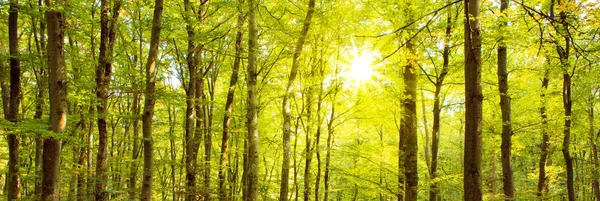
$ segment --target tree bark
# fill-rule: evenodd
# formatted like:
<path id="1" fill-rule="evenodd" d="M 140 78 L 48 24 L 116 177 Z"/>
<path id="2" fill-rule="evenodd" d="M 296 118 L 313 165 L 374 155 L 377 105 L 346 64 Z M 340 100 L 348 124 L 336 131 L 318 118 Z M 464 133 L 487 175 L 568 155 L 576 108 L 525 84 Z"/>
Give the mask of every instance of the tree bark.
<path id="1" fill-rule="evenodd" d="M 49 78 L 50 106 L 50 119 L 52 131 L 58 134 L 64 133 L 66 128 L 67 118 L 66 77 L 67 79 L 64 58 L 64 19 L 63 14 L 59 11 L 50 10 L 46 12 L 46 23 L 48 26 L 48 41 L 47 52 L 48 56 Z M 53 137 L 44 139 L 42 171 L 42 200 L 47 201 L 57 201 L 59 198 L 60 164 L 61 140 Z"/>
<path id="2" fill-rule="evenodd" d="M 194 43 L 195 33 L 192 27 L 193 27 L 190 20 L 192 16 L 194 16 L 189 0 L 184 0 L 185 13 L 184 16 L 187 22 L 186 27 L 188 37 L 187 60 L 189 75 L 189 80 L 186 93 L 185 141 L 186 151 L 185 155 L 186 171 L 186 192 L 185 201 L 193 201 L 196 197 L 196 175 L 197 147 L 194 138 L 194 131 L 196 110 L 196 85 L 197 67 L 198 61 L 196 55 L 196 47 Z"/>
<path id="3" fill-rule="evenodd" d="M 247 80 L 248 84 L 247 93 L 247 123 L 247 147 L 246 151 L 247 155 L 247 165 L 245 169 L 246 175 L 246 183 L 243 198 L 244 201 L 256 201 L 258 196 L 258 167 L 259 143 L 258 120 L 258 111 L 257 76 L 258 33 L 256 15 L 258 4 L 256 0 L 248 0 L 249 11 L 248 14 L 249 23 L 248 27 L 249 31 L 248 48 L 248 55 Z"/>
<path id="4" fill-rule="evenodd" d="M 537 196 L 541 198 L 545 195 L 545 190 L 547 185 L 546 180 L 547 182 L 546 173 L 546 167 L 547 159 L 549 155 L 549 149 L 548 151 L 549 143 L 550 139 L 548 133 L 548 123 L 546 111 L 546 95 L 548 87 L 549 81 L 549 69 L 546 69 L 542 82 L 542 93 L 541 95 L 542 105 L 540 109 L 541 121 L 542 125 L 541 132 L 542 136 L 541 149 L 540 159 L 538 164 L 539 168 L 538 182 L 537 191 Z"/>
<path id="5" fill-rule="evenodd" d="M 143 129 L 144 159 L 143 176 L 141 198 L 142 201 L 150 201 L 152 197 L 153 167 L 153 150 L 154 152 L 152 134 L 153 133 L 152 126 L 152 120 L 154 116 L 155 95 L 156 75 L 156 63 L 158 58 L 159 44 L 160 40 L 161 22 L 163 7 L 163 0 L 155 0 L 153 17 L 151 38 L 148 58 L 146 64 L 146 87 L 144 95 L 145 96 L 143 118 Z"/>
<path id="6" fill-rule="evenodd" d="M 111 16 L 109 14 L 111 7 L 107 1 L 108 0 L 101 0 L 101 31 L 98 64 L 95 71 L 96 89 L 97 105 L 96 103 L 97 116 L 98 138 L 99 142 L 97 155 L 96 178 L 96 192 L 95 196 L 97 201 L 101 201 L 108 200 L 107 184 L 108 182 L 108 145 L 107 124 L 106 119 L 109 94 L 110 82 L 112 78 L 112 72 L 113 52 L 116 35 L 116 27 L 118 20 L 121 3 L 119 0 L 115 2 L 112 9 Z"/>
<path id="7" fill-rule="evenodd" d="M 439 148 L 440 130 L 440 124 L 441 120 L 440 116 L 442 108 L 443 101 L 440 95 L 444 82 L 445 78 L 448 73 L 449 60 L 450 52 L 450 44 L 452 24 L 452 13 L 449 11 L 447 15 L 447 23 L 445 31 L 444 46 L 442 55 L 443 59 L 443 63 L 441 72 L 436 79 L 434 96 L 433 117 L 433 122 L 431 142 L 431 166 L 430 171 L 431 179 L 434 180 L 430 187 L 429 200 L 434 201 L 441 200 L 441 198 L 437 184 L 435 180 L 437 176 L 438 160 Z"/>
<path id="8" fill-rule="evenodd" d="M 9 19 L 8 23 L 9 27 L 9 41 L 10 63 L 10 89 L 8 105 L 8 113 L 5 109 L 5 115 L 6 119 L 14 123 L 18 122 L 18 113 L 20 104 L 21 84 L 21 73 L 19 53 L 18 36 L 18 15 L 19 11 L 18 4 L 18 0 L 10 0 Z M 19 140 L 17 134 L 12 133 L 7 135 L 7 141 L 9 150 L 8 173 L 6 185 L 7 190 L 8 200 L 13 200 L 21 198 L 19 186 Z"/>
<path id="9" fill-rule="evenodd" d="M 507 65 L 508 61 L 507 56 L 507 47 L 504 36 L 500 36 L 499 42 L 497 68 L 498 86 L 500 97 L 500 105 L 502 116 L 502 133 L 501 156 L 503 179 L 503 190 L 505 198 L 514 198 L 515 194 L 513 181 L 512 160 L 511 161 L 512 133 L 511 98 L 509 93 L 508 76 L 508 69 Z M 506 11 L 509 5 L 509 0 L 501 0 L 501 7 L 500 7 L 502 15 L 500 18 L 500 28 L 501 32 L 508 25 L 508 21 Z"/>
<path id="10" fill-rule="evenodd" d="M 409 201 L 413 201 L 417 200 L 418 192 L 418 176 L 417 161 L 418 147 L 416 101 L 417 78 L 416 71 L 416 61 L 414 58 L 417 51 L 411 41 L 407 41 L 407 46 L 411 55 L 407 65 L 404 66 L 403 79 L 404 86 L 403 87 L 404 92 L 403 101 L 403 112 L 402 122 L 400 130 L 402 136 L 405 137 L 404 144 L 404 172 L 406 184 L 404 188 L 404 200 Z"/>
<path id="11" fill-rule="evenodd" d="M 226 181 L 227 175 L 227 166 L 229 150 L 229 145 L 231 121 L 233 113 L 233 109 L 234 97 L 239 73 L 238 73 L 241 62 L 241 55 L 243 50 L 242 45 L 243 35 L 243 31 L 242 31 L 245 18 L 243 10 L 243 0 L 238 0 L 236 6 L 238 13 L 238 17 L 236 27 L 235 52 L 235 57 L 226 100 L 223 124 L 223 131 L 221 143 L 220 168 L 218 173 L 219 181 L 219 201 L 226 201 L 230 199 L 227 195 Z"/>
<path id="12" fill-rule="evenodd" d="M 464 37 L 465 67 L 465 123 L 464 166 L 464 194 L 463 199 L 466 201 L 482 201 L 481 167 L 482 157 L 482 102 L 483 98 L 481 86 L 481 30 L 479 18 L 481 0 L 465 0 L 464 3 L 466 20 L 465 21 Z"/>
<path id="13" fill-rule="evenodd" d="M 315 0 L 310 0 L 308 6 L 308 10 L 305 17 L 300 35 L 296 43 L 293 59 L 292 67 L 284 96 L 282 105 L 283 121 L 283 137 L 284 155 L 283 157 L 281 178 L 279 200 L 282 201 L 287 201 L 288 197 L 290 160 L 291 156 L 290 146 L 291 120 L 292 116 L 290 106 L 290 101 L 294 83 L 297 76 L 298 69 L 300 64 L 300 57 L 302 53 L 303 46 L 310 27 L 315 5 Z"/>
<path id="14" fill-rule="evenodd" d="M 595 169 L 596 170 L 600 168 L 600 163 L 598 155 L 597 143 L 597 139 L 600 132 L 596 134 L 594 126 L 594 118 L 595 96 L 597 95 L 595 90 L 593 94 L 590 98 L 589 109 L 589 114 L 590 132 L 589 130 L 590 137 L 590 141 L 592 153 L 594 167 Z M 600 184 L 598 180 L 598 176 L 599 176 L 597 171 L 594 171 L 592 175 L 592 185 L 594 196 L 596 200 L 600 200 Z"/>

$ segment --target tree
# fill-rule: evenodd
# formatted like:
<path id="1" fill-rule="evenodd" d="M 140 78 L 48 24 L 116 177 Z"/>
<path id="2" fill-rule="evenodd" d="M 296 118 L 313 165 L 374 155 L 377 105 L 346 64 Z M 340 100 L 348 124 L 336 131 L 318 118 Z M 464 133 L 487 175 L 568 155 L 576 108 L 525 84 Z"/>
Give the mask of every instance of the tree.
<path id="1" fill-rule="evenodd" d="M 290 101 L 294 83 L 295 81 L 300 63 L 300 58 L 305 41 L 310 27 L 315 5 L 315 0 L 310 0 L 308 4 L 308 10 L 305 17 L 300 35 L 296 43 L 293 59 L 292 67 L 284 96 L 282 105 L 283 121 L 283 139 L 284 155 L 282 164 L 280 189 L 279 198 L 280 201 L 287 201 L 288 197 L 290 160 L 291 156 L 290 144 L 291 124 L 291 120 L 292 116 L 290 106 Z"/>
<path id="2" fill-rule="evenodd" d="M 498 62 L 497 66 L 498 84 L 498 88 L 500 96 L 500 104 L 502 116 L 502 142 L 501 147 L 502 163 L 504 196 L 508 198 L 514 198 L 515 196 L 513 180 L 513 175 L 511 154 L 513 130 L 512 129 L 511 104 L 511 98 L 509 93 L 507 60 L 507 48 L 504 36 L 500 36 L 499 42 L 500 44 L 498 48 Z M 506 14 L 506 10 L 509 5 L 509 0 L 501 0 L 501 13 L 500 32 L 508 25 L 508 20 Z"/>
<path id="3" fill-rule="evenodd" d="M 403 94 L 402 98 L 403 116 L 401 121 L 400 134 L 403 139 L 403 143 L 404 171 L 405 182 L 404 191 L 404 201 L 412 201 L 417 200 L 418 192 L 418 173 L 417 160 L 418 146 L 417 125 L 416 102 L 416 93 L 418 80 L 416 72 L 417 68 L 416 50 L 411 37 L 406 43 L 409 53 L 407 63 L 402 71 L 403 75 Z M 412 19 L 412 13 L 407 11 L 408 18 Z"/>
<path id="4" fill-rule="evenodd" d="M 9 19 L 9 40 L 10 62 L 10 89 L 8 105 L 8 111 L 4 110 L 6 119 L 14 123 L 18 122 L 18 115 L 20 103 L 21 87 L 21 71 L 19 53 L 18 28 L 18 14 L 19 16 L 18 0 L 10 0 Z M 6 184 L 7 188 L 8 200 L 15 200 L 20 198 L 19 181 L 19 137 L 14 133 L 7 135 L 7 140 L 9 148 L 9 156 L 7 180 Z"/>
<path id="5" fill-rule="evenodd" d="M 154 113 L 155 99 L 156 71 L 156 62 L 157 64 L 161 27 L 161 22 L 163 7 L 163 0 L 155 0 L 154 11 L 152 23 L 152 31 L 149 51 L 146 63 L 146 87 L 144 95 L 145 99 L 144 103 L 143 122 L 143 136 L 144 154 L 143 179 L 141 195 L 141 201 L 148 201 L 152 200 L 153 165 L 153 151 L 154 153 L 153 144 L 152 131 Z"/>
<path id="6" fill-rule="evenodd" d="M 47 48 L 49 76 L 50 110 L 50 120 L 52 131 L 59 136 L 66 131 L 67 119 L 67 90 L 66 73 L 64 55 L 64 17 L 62 12 L 57 10 L 48 10 L 46 13 L 46 23 L 48 27 L 48 44 Z M 61 147 L 61 138 L 52 136 L 44 139 L 42 171 L 42 200 L 47 201 L 55 201 L 59 200 L 59 182 Z M 58 4 L 64 3 L 59 1 Z M 47 4 L 50 6 L 48 0 Z"/>
<path id="7" fill-rule="evenodd" d="M 219 201 L 225 201 L 229 199 L 227 194 L 226 183 L 228 157 L 229 151 L 229 145 L 231 129 L 231 123 L 233 112 L 234 98 L 237 82 L 238 82 L 239 68 L 241 64 L 241 55 L 243 50 L 242 46 L 243 34 L 243 26 L 245 19 L 243 8 L 244 0 L 238 0 L 236 6 L 238 18 L 237 17 L 235 46 L 235 56 L 227 94 L 227 97 L 225 105 L 225 111 L 223 123 L 223 131 L 221 145 L 221 149 L 220 166 L 218 174 L 219 178 Z"/>
<path id="8" fill-rule="evenodd" d="M 258 4 L 256 0 L 248 0 L 248 5 L 249 9 L 248 14 L 248 28 L 249 32 L 248 47 L 247 87 L 247 109 L 246 113 L 247 123 L 247 132 L 246 141 L 247 145 L 245 150 L 247 159 L 244 165 L 244 172 L 246 175 L 246 182 L 244 186 L 243 201 L 256 201 L 258 196 L 258 165 L 259 149 L 258 114 L 257 79 L 258 72 L 257 71 L 258 37 L 258 33 L 256 17 L 256 11 L 258 7 Z"/>
<path id="9" fill-rule="evenodd" d="M 96 200 L 99 201 L 108 200 L 107 184 L 108 180 L 108 149 L 107 122 L 106 122 L 110 83 L 112 78 L 112 71 L 113 53 L 116 37 L 116 30 L 119 16 L 119 12 L 121 5 L 121 1 L 117 0 L 112 7 L 111 15 L 109 17 L 109 12 L 111 5 L 105 0 L 101 0 L 101 7 L 100 32 L 101 30 L 98 64 L 96 68 L 96 93 L 98 104 L 96 105 L 98 117 L 97 120 L 99 144 L 98 147 L 96 173 Z"/>
<path id="10" fill-rule="evenodd" d="M 465 66 L 464 72 L 465 78 L 465 125 L 464 148 L 464 179 L 463 183 L 464 187 L 464 201 L 473 201 L 482 200 L 481 170 L 482 152 L 482 104 L 483 98 L 481 86 L 481 29 L 479 16 L 480 12 L 481 0 L 464 0 L 465 14 L 464 44 Z"/>

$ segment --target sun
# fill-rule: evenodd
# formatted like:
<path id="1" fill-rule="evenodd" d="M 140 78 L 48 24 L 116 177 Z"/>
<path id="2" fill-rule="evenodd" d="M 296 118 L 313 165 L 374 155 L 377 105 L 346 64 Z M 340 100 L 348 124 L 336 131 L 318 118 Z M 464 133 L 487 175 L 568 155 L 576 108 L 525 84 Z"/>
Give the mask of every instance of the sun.
<path id="1" fill-rule="evenodd" d="M 367 81 L 372 79 L 373 73 L 373 56 L 370 54 L 363 54 L 353 58 L 350 62 L 349 68 L 347 72 L 348 73 L 348 77 L 355 81 L 362 82 Z"/>

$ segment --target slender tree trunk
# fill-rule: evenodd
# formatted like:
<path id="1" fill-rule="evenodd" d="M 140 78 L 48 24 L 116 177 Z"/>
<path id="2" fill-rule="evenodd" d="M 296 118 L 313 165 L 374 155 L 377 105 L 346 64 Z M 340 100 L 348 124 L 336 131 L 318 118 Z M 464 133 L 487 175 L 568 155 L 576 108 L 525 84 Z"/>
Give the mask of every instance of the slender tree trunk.
<path id="1" fill-rule="evenodd" d="M 433 118 L 431 153 L 431 179 L 435 181 L 433 183 L 430 187 L 430 192 L 429 197 L 430 201 L 436 201 L 441 200 L 441 198 L 437 184 L 435 180 L 437 176 L 438 160 L 440 137 L 440 125 L 441 119 L 440 117 L 443 101 L 440 95 L 444 82 L 445 78 L 448 73 L 449 60 L 450 52 L 450 44 L 452 24 L 452 13 L 448 10 L 447 19 L 447 23 L 445 31 L 444 45 L 443 54 L 443 64 L 441 72 L 437 78 L 435 85 L 434 99 L 433 114 Z"/>
<path id="2" fill-rule="evenodd" d="M 258 169 L 259 143 L 258 120 L 258 113 L 257 74 L 258 38 L 258 33 L 256 15 L 258 4 L 256 0 L 248 0 L 249 11 L 248 14 L 249 23 L 248 56 L 247 78 L 248 86 L 247 91 L 248 95 L 247 118 L 247 147 L 246 151 L 247 155 L 247 164 L 245 169 L 246 177 L 246 183 L 243 198 L 244 201 L 256 201 L 258 196 Z"/>
<path id="3" fill-rule="evenodd" d="M 333 139 L 334 131 L 333 122 L 335 119 L 335 108 L 337 92 L 337 88 L 333 95 L 334 97 L 331 103 L 331 112 L 330 117 L 327 123 L 328 134 L 327 138 L 325 166 L 324 175 L 324 199 L 322 200 L 328 201 L 329 199 L 329 185 L 330 187 L 329 181 L 331 176 L 330 173 L 331 152 L 331 148 L 333 143 Z"/>
<path id="4" fill-rule="evenodd" d="M 95 196 L 97 201 L 101 201 L 108 200 L 107 184 L 108 182 L 108 147 L 107 124 L 106 119 L 109 94 L 110 82 L 112 78 L 112 70 L 113 50 L 116 37 L 116 26 L 119 14 L 120 5 L 121 5 L 120 1 L 115 2 L 111 16 L 109 14 L 111 7 L 107 1 L 108 0 L 101 0 L 101 34 L 99 52 L 98 64 L 96 68 L 96 94 L 98 102 L 96 106 L 97 113 L 98 139 L 99 140 L 97 156 L 96 177 L 96 192 Z"/>
<path id="5" fill-rule="evenodd" d="M 482 102 L 483 98 L 481 86 L 481 28 L 479 18 L 481 0 L 464 0 L 465 14 L 465 34 L 464 38 L 465 42 L 464 46 L 465 58 L 465 131 L 464 158 L 464 194 L 463 199 L 466 201 L 482 201 L 481 167 L 482 157 Z"/>
<path id="6" fill-rule="evenodd" d="M 194 43 L 195 34 L 190 19 L 193 15 L 192 9 L 189 0 L 184 1 L 185 12 L 184 16 L 187 22 L 186 27 L 188 35 L 187 62 L 189 74 L 189 80 L 186 92 L 186 104 L 185 137 L 185 142 L 186 150 L 185 154 L 186 174 L 186 192 L 185 201 L 194 201 L 196 197 L 196 168 L 197 154 L 195 151 L 197 146 L 194 139 L 195 116 L 196 102 L 196 83 L 197 67 L 198 61 L 196 55 L 196 47 Z"/>
<path id="7" fill-rule="evenodd" d="M 128 185 L 129 199 L 131 200 L 135 200 L 137 182 L 138 158 L 140 151 L 140 146 L 138 141 L 139 135 L 139 125 L 140 103 L 140 95 L 138 91 L 134 91 L 133 96 L 133 106 L 132 110 L 134 118 L 132 123 L 133 129 L 133 137 L 132 160 L 129 172 L 129 181 Z"/>
<path id="8" fill-rule="evenodd" d="M 597 138 L 600 133 L 596 134 L 594 126 L 594 116 L 595 98 L 596 94 L 595 92 L 591 97 L 590 99 L 589 114 L 590 132 L 589 130 L 590 137 L 590 141 L 594 167 L 596 171 L 600 168 L 600 162 L 598 157 L 597 148 Z M 595 199 L 596 200 L 600 200 L 600 184 L 598 180 L 598 172 L 594 171 L 592 175 L 593 175 L 592 180 L 592 187 Z"/>
<path id="9" fill-rule="evenodd" d="M 226 201 L 230 199 L 227 195 L 227 191 L 225 182 L 227 177 L 227 166 L 229 150 L 230 129 L 230 125 L 233 113 L 233 108 L 234 98 L 236 87 L 238 80 L 238 73 L 241 62 L 242 46 L 243 34 L 244 14 L 242 7 L 243 7 L 243 0 L 238 0 L 237 3 L 236 8 L 238 12 L 238 20 L 236 25 L 237 33 L 236 31 L 235 50 L 235 57 L 231 76 L 227 96 L 225 107 L 225 111 L 223 123 L 223 132 L 222 136 L 221 145 L 220 166 L 218 174 L 219 180 L 219 201 Z"/>
<path id="10" fill-rule="evenodd" d="M 298 69 L 300 64 L 300 58 L 305 40 L 310 27 L 315 5 L 315 0 L 310 0 L 308 6 L 308 10 L 305 17 L 300 35 L 296 43 L 293 59 L 292 67 L 287 85 L 285 94 L 283 98 L 282 109 L 284 119 L 283 124 L 283 136 L 284 154 L 283 158 L 280 188 L 279 201 L 287 201 L 288 197 L 289 181 L 290 158 L 291 154 L 290 147 L 291 120 L 292 116 L 290 106 L 290 101 L 294 83 L 297 76 Z"/>
<path id="11" fill-rule="evenodd" d="M 154 114 L 155 97 L 156 71 L 156 63 L 158 58 L 159 44 L 160 40 L 161 22 L 163 7 L 163 0 L 155 0 L 154 11 L 152 25 L 152 31 L 148 58 L 146 64 L 146 87 L 144 95 L 145 97 L 143 117 L 143 133 L 144 155 L 144 159 L 143 178 L 141 196 L 141 201 L 150 201 L 152 197 L 153 167 L 153 150 L 154 152 L 152 134 L 153 132 L 152 127 L 152 121 Z"/>
<path id="12" fill-rule="evenodd" d="M 571 66 L 569 65 L 570 41 L 568 36 L 563 37 L 565 43 L 564 47 L 559 44 L 556 46 L 558 55 L 560 59 L 562 70 L 563 68 L 563 87 L 562 91 L 564 114 L 564 123 L 563 136 L 562 151 L 566 166 L 566 170 L 568 199 L 570 201 L 575 201 L 575 193 L 573 177 L 574 177 L 573 159 L 570 153 L 570 143 L 572 107 L 571 87 L 572 79 L 571 75 L 569 73 Z M 564 10 L 559 13 L 560 18 L 558 22 L 560 23 L 565 31 L 568 31 L 568 25 L 566 21 L 567 14 Z M 568 0 L 558 0 L 559 7 L 564 7 Z M 555 2 L 551 1 L 552 5 Z"/>
<path id="13" fill-rule="evenodd" d="M 507 47 L 505 41 L 505 37 L 501 36 L 499 40 L 497 70 L 498 82 L 498 86 L 500 97 L 500 104 L 502 116 L 502 134 L 501 155 L 503 182 L 504 197 L 509 198 L 514 198 L 515 194 L 513 181 L 512 160 L 511 161 L 512 133 L 511 100 L 508 82 L 508 70 L 507 65 L 508 61 L 507 56 Z M 503 30 L 508 24 L 508 20 L 506 14 L 506 10 L 509 5 L 509 0 L 501 0 L 501 11 L 502 15 L 500 19 L 500 30 Z"/>
<path id="14" fill-rule="evenodd" d="M 311 187 L 311 171 L 312 155 L 313 157 L 312 150 L 311 134 L 312 118 L 312 92 L 313 88 L 309 85 L 307 91 L 308 92 L 302 96 L 307 96 L 306 101 L 306 113 L 301 116 L 306 116 L 305 128 L 305 148 L 304 152 L 305 156 L 304 173 L 304 182 L 303 201 L 310 201 Z"/>
<path id="15" fill-rule="evenodd" d="M 537 191 L 537 196 L 541 198 L 541 197 L 545 196 L 545 189 L 547 185 L 546 170 L 547 160 L 548 162 L 549 150 L 548 151 L 549 144 L 548 125 L 546 110 L 546 93 L 548 88 L 549 80 L 549 71 L 550 70 L 546 69 L 542 82 L 542 93 L 541 95 L 542 105 L 540 108 L 541 121 L 542 125 L 541 130 L 542 138 L 540 159 L 538 164 L 539 168 L 538 182 Z"/>
<path id="16" fill-rule="evenodd" d="M 34 25 L 34 33 L 36 44 L 36 48 L 39 55 L 41 65 L 37 69 L 36 78 L 36 82 L 38 86 L 38 93 L 36 97 L 36 108 L 34 116 L 34 119 L 38 119 L 42 118 L 46 95 L 48 91 L 48 81 L 46 57 L 46 39 L 45 35 L 46 29 L 46 24 L 45 19 L 40 19 L 39 26 L 40 30 L 37 32 Z M 35 153 L 35 165 L 36 175 L 40 178 L 36 178 L 34 194 L 37 196 L 41 197 L 41 193 L 42 189 L 41 184 L 41 171 L 42 159 L 43 141 L 41 135 L 38 134 L 35 141 L 36 146 Z M 39 13 L 42 13 L 42 0 L 38 0 L 38 9 Z M 36 19 L 36 17 L 31 17 Z"/>
<path id="17" fill-rule="evenodd" d="M 66 78 L 66 73 L 64 57 L 64 19 L 63 14 L 59 11 L 50 10 L 46 12 L 46 22 L 48 26 L 48 45 L 47 50 L 48 56 L 49 78 L 50 102 L 50 119 L 52 131 L 56 133 L 64 133 L 66 128 L 67 121 Z M 42 200 L 47 201 L 57 201 L 59 198 L 60 164 L 61 140 L 51 137 L 44 139 L 42 171 Z"/>
<path id="18" fill-rule="evenodd" d="M 7 111 L 5 109 L 5 116 L 7 120 L 16 123 L 18 120 L 18 112 L 20 103 L 21 85 L 21 73 L 18 42 L 18 0 L 10 0 L 9 17 L 9 40 L 10 62 L 10 91 L 8 107 L 8 115 L 6 115 Z M 12 133 L 7 135 L 7 139 L 9 151 L 8 172 L 6 185 L 7 190 L 8 200 L 13 200 L 21 198 L 19 186 L 19 139 L 17 134 Z"/>
<path id="19" fill-rule="evenodd" d="M 418 147 L 416 101 L 417 75 L 416 74 L 416 60 L 412 59 L 409 59 L 408 63 L 404 68 L 403 74 L 404 88 L 403 108 L 404 114 L 402 118 L 401 135 L 405 137 L 404 144 L 405 149 L 404 156 L 404 173 L 406 181 L 406 185 L 404 188 L 404 199 L 407 201 L 413 201 L 417 200 L 418 192 L 418 176 L 417 161 Z M 415 48 L 411 41 L 407 42 L 407 46 L 412 55 L 416 54 Z"/>

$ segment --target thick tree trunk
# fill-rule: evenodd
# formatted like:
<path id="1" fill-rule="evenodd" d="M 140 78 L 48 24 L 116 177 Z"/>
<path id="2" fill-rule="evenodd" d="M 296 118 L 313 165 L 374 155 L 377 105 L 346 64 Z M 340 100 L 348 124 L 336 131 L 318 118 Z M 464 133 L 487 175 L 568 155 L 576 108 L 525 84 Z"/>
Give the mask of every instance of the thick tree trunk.
<path id="1" fill-rule="evenodd" d="M 119 10 L 121 5 L 120 1 L 115 1 L 111 15 L 110 17 L 109 14 L 111 7 L 106 0 L 101 0 L 101 34 L 99 52 L 98 64 L 95 71 L 96 77 L 96 92 L 97 102 L 96 106 L 97 114 L 98 140 L 99 140 L 97 156 L 96 177 L 96 192 L 95 196 L 97 201 L 101 201 L 108 200 L 107 184 L 108 182 L 108 147 L 107 124 L 106 119 L 109 94 L 110 82 L 112 78 L 112 70 L 113 52 L 116 35 L 116 26 L 119 14 Z"/>
<path id="2" fill-rule="evenodd" d="M 464 3 L 466 20 L 465 21 L 464 37 L 465 67 L 465 123 L 464 166 L 464 194 L 463 199 L 466 201 L 482 201 L 481 167 L 482 157 L 482 102 L 483 98 L 481 86 L 481 29 L 479 17 L 481 0 L 465 0 Z"/>
<path id="3" fill-rule="evenodd" d="M 5 109 L 5 116 L 7 120 L 16 123 L 18 120 L 18 112 L 20 103 L 21 85 L 21 73 L 18 40 L 18 0 L 10 0 L 9 17 L 9 31 L 10 71 L 10 89 L 8 105 L 8 113 Z M 8 200 L 19 199 L 20 197 L 19 182 L 19 139 L 17 135 L 13 133 L 7 135 L 7 139 L 9 151 L 8 172 L 6 185 L 7 190 Z"/>
<path id="4" fill-rule="evenodd" d="M 499 40 L 497 70 L 498 82 L 498 86 L 500 97 L 500 105 L 502 116 L 502 133 L 501 156 L 503 179 L 503 184 L 504 196 L 507 198 L 515 198 L 513 179 L 512 162 L 511 158 L 512 136 L 512 132 L 511 101 L 508 82 L 508 70 L 507 65 L 508 61 L 507 56 L 507 47 L 505 43 L 505 37 L 501 36 Z M 506 16 L 506 10 L 509 5 L 509 0 L 501 0 L 501 13 L 504 15 L 499 19 L 501 20 L 500 27 L 501 30 L 508 25 L 508 20 Z"/>
<path id="5" fill-rule="evenodd" d="M 248 56 L 247 80 L 248 84 L 247 92 L 248 96 L 247 107 L 247 147 L 246 151 L 247 155 L 247 164 L 245 169 L 246 177 L 246 183 L 243 198 L 244 201 L 256 201 L 258 196 L 258 168 L 259 144 L 258 121 L 258 105 L 257 82 L 257 65 L 258 43 L 258 33 L 256 15 L 258 4 L 256 0 L 248 0 L 249 11 L 248 14 L 249 23 Z"/>
<path id="6" fill-rule="evenodd" d="M 537 191 L 537 197 L 544 197 L 547 184 L 546 171 L 547 159 L 549 155 L 549 149 L 548 151 L 549 143 L 550 139 L 548 133 L 548 123 L 546 111 L 546 93 L 548 88 L 549 80 L 549 70 L 546 68 L 542 83 L 542 93 L 541 95 L 542 105 L 540 109 L 541 121 L 542 125 L 541 130 L 542 137 L 540 159 L 538 164 L 539 168 L 538 182 Z"/>
<path id="7" fill-rule="evenodd" d="M 63 14 L 58 11 L 46 11 L 46 22 L 48 26 L 48 41 L 47 52 L 48 56 L 49 78 L 50 104 L 50 119 L 52 131 L 56 133 L 61 133 L 65 132 L 67 121 L 66 75 L 64 56 L 64 21 Z M 59 176 L 61 144 L 61 140 L 51 137 L 44 140 L 42 171 L 42 200 L 47 201 L 51 200 L 56 201 L 59 199 L 59 184 L 60 178 Z"/>
<path id="8" fill-rule="evenodd" d="M 404 84 L 403 88 L 404 92 L 403 101 L 403 116 L 401 122 L 401 135 L 405 137 L 404 144 L 404 175 L 406 184 L 404 188 L 404 200 L 409 201 L 413 201 L 417 200 L 418 192 L 418 176 L 417 161 L 418 147 L 416 101 L 417 78 L 416 71 L 416 60 L 412 59 L 408 59 L 408 64 L 404 66 L 403 77 Z M 416 54 L 416 50 L 411 41 L 407 42 L 407 46 L 411 54 Z"/>
<path id="9" fill-rule="evenodd" d="M 287 201 L 288 197 L 290 160 L 291 155 L 290 146 L 291 122 L 292 116 L 290 107 L 290 103 L 292 96 L 293 87 L 297 74 L 300 63 L 300 58 L 305 40 L 307 34 L 310 28 L 311 20 L 314 12 L 315 0 L 310 0 L 308 6 L 308 10 L 304 20 L 302 29 L 299 37 L 296 43 L 293 59 L 292 67 L 287 85 L 285 94 L 283 98 L 282 108 L 283 116 L 283 142 L 284 154 L 283 158 L 280 188 L 279 201 Z"/>
<path id="10" fill-rule="evenodd" d="M 156 76 L 156 63 L 158 58 L 159 44 L 160 40 L 161 22 L 163 7 L 163 0 L 155 0 L 154 11 L 152 25 L 152 31 L 148 58 L 146 64 L 146 87 L 144 95 L 145 97 L 143 117 L 143 129 L 144 159 L 143 176 L 141 196 L 141 201 L 150 201 L 152 197 L 153 167 L 153 150 L 154 152 L 152 134 L 153 133 L 152 126 L 154 113 Z"/>

